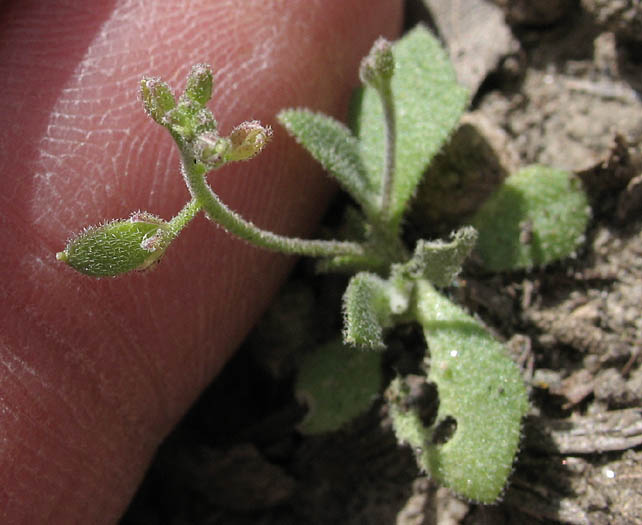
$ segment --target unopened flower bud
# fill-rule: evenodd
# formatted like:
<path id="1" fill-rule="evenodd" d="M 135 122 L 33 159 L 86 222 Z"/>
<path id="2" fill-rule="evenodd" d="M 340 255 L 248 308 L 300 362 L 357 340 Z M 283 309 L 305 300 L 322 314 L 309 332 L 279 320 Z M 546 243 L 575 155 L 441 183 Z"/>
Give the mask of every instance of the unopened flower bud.
<path id="1" fill-rule="evenodd" d="M 64 251 L 57 253 L 55 258 L 66 263 L 81 273 L 96 277 L 116 276 L 134 270 L 144 270 L 159 260 L 163 255 L 172 239 L 168 223 L 157 217 L 145 212 L 137 212 L 128 219 L 112 221 L 96 227 L 87 228 L 84 232 L 69 241 Z"/>
<path id="2" fill-rule="evenodd" d="M 383 82 L 389 81 L 394 73 L 395 65 L 392 49 L 390 42 L 380 36 L 373 45 L 369 53 L 361 62 L 359 72 L 360 78 L 363 83 L 377 87 Z"/>
<path id="3" fill-rule="evenodd" d="M 201 106 L 205 106 L 211 98 L 212 94 L 213 77 L 211 69 L 207 64 L 198 64 L 193 66 L 188 77 L 184 96 Z"/>
<path id="4" fill-rule="evenodd" d="M 235 127 L 229 136 L 231 143 L 230 149 L 226 156 L 228 161 L 234 161 L 247 160 L 253 157 L 262 151 L 271 138 L 272 134 L 271 128 L 262 126 L 259 121 L 246 121 Z"/>
<path id="5" fill-rule="evenodd" d="M 144 105 L 145 111 L 151 116 L 153 120 L 160 124 L 164 125 L 164 119 L 167 113 L 173 109 L 176 105 L 174 96 L 169 86 L 158 78 L 144 77 L 141 82 L 140 89 L 140 95 Z"/>

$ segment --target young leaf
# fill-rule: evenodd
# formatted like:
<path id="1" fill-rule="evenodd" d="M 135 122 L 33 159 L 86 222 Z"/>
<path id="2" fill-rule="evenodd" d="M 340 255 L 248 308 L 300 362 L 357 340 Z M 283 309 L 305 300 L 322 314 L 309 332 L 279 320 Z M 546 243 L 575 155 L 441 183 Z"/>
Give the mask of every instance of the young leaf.
<path id="1" fill-rule="evenodd" d="M 393 45 L 395 71 L 392 80 L 392 91 L 395 105 L 397 142 L 396 147 L 396 168 L 390 212 L 393 224 L 398 226 L 409 200 L 413 195 L 422 175 L 433 156 L 437 153 L 454 129 L 468 102 L 466 89 L 457 85 L 454 70 L 446 54 L 437 41 L 425 27 L 418 26 Z M 367 86 L 358 101 L 360 105 L 353 113 L 355 133 L 361 141 L 361 155 L 370 178 L 370 186 L 380 193 L 382 168 L 384 163 L 384 124 L 381 103 L 374 88 Z"/>
<path id="2" fill-rule="evenodd" d="M 300 365 L 295 389 L 297 397 L 308 405 L 309 412 L 299 426 L 299 430 L 305 434 L 314 434 L 335 431 L 367 410 L 379 393 L 382 383 L 381 354 L 374 352 L 359 352 L 344 345 L 338 340 L 317 348 L 305 355 Z"/>
<path id="3" fill-rule="evenodd" d="M 544 265 L 572 254 L 584 240 L 584 234 L 590 215 L 588 200 L 579 179 L 567 172 L 543 166 L 534 165 L 523 169 L 507 178 L 502 185 L 482 206 L 473 218 L 472 223 L 479 231 L 477 251 L 485 268 L 491 271 L 505 271 Z"/>
<path id="4" fill-rule="evenodd" d="M 383 338 L 383 329 L 390 325 L 392 312 L 390 291 L 391 287 L 388 282 L 374 274 L 366 272 L 361 272 L 352 277 L 343 297 L 344 323 L 344 339 L 346 343 L 369 349 L 381 350 L 385 349 Z"/>
<path id="5" fill-rule="evenodd" d="M 521 421 L 528 408 L 526 391 L 518 369 L 505 352 L 503 345 L 496 340 L 476 321 L 439 293 L 424 279 L 417 282 L 416 316 L 423 328 L 430 352 L 428 381 L 436 384 L 439 396 L 439 408 L 435 424 L 427 429 L 418 415 L 393 399 L 392 408 L 393 424 L 398 438 L 416 448 L 418 463 L 437 481 L 469 499 L 490 504 L 500 496 L 511 470 L 520 439 Z M 438 435 L 439 428 L 450 427 L 451 434 L 445 439 Z"/>
<path id="6" fill-rule="evenodd" d="M 365 213 L 371 217 L 376 209 L 375 193 L 372 181 L 366 173 L 360 156 L 358 142 L 349 129 L 341 123 L 328 116 L 305 109 L 289 109 L 280 112 L 277 117 L 279 121 L 295 139 L 307 149 L 310 153 L 328 172 L 334 176 L 341 185 L 363 209 Z"/>
<path id="7" fill-rule="evenodd" d="M 465 260 L 473 249 L 477 238 L 477 231 L 471 227 L 463 227 L 454 234 L 451 242 L 418 240 L 413 257 L 405 263 L 393 266 L 393 272 L 412 279 L 425 279 L 437 286 L 449 286 L 460 271 Z"/>

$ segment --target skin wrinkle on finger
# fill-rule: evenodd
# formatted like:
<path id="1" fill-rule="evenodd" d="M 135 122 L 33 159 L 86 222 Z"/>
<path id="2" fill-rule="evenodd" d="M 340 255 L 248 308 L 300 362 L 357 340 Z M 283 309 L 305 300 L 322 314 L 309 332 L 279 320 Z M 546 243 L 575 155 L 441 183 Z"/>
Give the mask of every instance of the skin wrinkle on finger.
<path id="1" fill-rule="evenodd" d="M 42 422 L 18 409 L 12 409 L 8 401 L 0 396 L 0 412 L 3 422 L 0 438 L 0 452 L 3 457 L 19 456 L 23 461 L 4 464 L 3 474 L 7 475 L 7 469 L 14 471 L 31 470 L 30 465 L 36 465 L 45 462 L 48 466 L 48 473 L 32 472 L 42 480 L 55 487 L 63 477 L 59 474 L 70 469 L 77 470 L 75 485 L 96 490 L 104 473 L 92 468 L 91 452 L 83 453 L 85 449 L 92 447 L 79 447 L 67 442 L 64 435 L 56 437 L 49 428 L 44 428 Z M 57 439 L 63 449 L 68 449 L 73 453 L 68 458 L 63 455 L 43 458 L 38 444 L 53 438 Z M 13 491 L 20 493 L 20 488 L 13 485 L 3 484 L 0 488 L 0 509 L 6 508 L 6 501 L 11 501 L 11 495 Z M 65 496 L 67 490 L 74 490 L 73 486 L 63 491 L 47 491 L 40 496 L 44 497 L 61 498 Z M 13 381 L 15 370 L 3 375 L 2 384 L 7 388 L 7 381 Z M 9 433 L 16 428 L 25 439 L 16 439 L 16 436 Z M 31 479 L 31 476 L 13 475 L 13 479 Z M 25 385 L 20 385 L 25 395 L 29 396 L 29 388 Z M 0 355 L 6 355 L 5 345 L 0 343 Z M 2 367 L 15 368 L 3 360 Z M 30 461 L 28 456 L 41 458 L 37 460 Z M 23 505 L 27 506 L 31 504 L 30 500 L 25 500 Z M 26 487 L 30 493 L 30 488 Z"/>
<path id="2" fill-rule="evenodd" d="M 34 410 L 38 405 L 36 397 L 34 404 L 33 396 L 43 393 L 25 381 L 23 376 L 12 374 L 18 387 L 14 389 L 5 376 L 2 382 L 4 391 L 13 391 L 12 398 L 19 418 L 13 424 L 3 417 L 3 428 L 12 434 L 11 450 L 5 452 L 0 460 L 4 466 L 2 475 L 4 480 L 9 473 L 6 468 L 18 469 L 17 474 L 9 479 L 38 480 L 38 486 L 43 488 L 42 492 L 64 501 L 77 491 L 83 492 L 89 490 L 94 494 L 100 494 L 100 490 L 92 491 L 93 485 L 98 483 L 97 490 L 109 479 L 119 480 L 129 475 L 119 467 L 117 461 L 97 465 L 95 459 L 96 441 L 100 443 L 99 448 L 112 457 L 117 458 L 123 442 L 113 430 L 106 434 L 104 440 L 89 429 L 85 432 L 75 432 L 72 436 L 60 435 L 58 429 L 64 432 L 65 426 L 59 427 L 59 421 L 43 415 L 43 410 L 50 411 L 49 407 L 41 406 L 41 410 Z M 150 439 L 143 436 L 129 436 L 136 451 L 144 452 Z M 47 444 L 46 450 L 51 450 L 52 444 L 56 444 L 57 453 L 46 459 L 39 456 L 40 444 Z M 48 465 L 43 474 L 37 470 L 28 476 L 19 474 L 24 469 L 28 469 L 30 465 L 44 465 Z M 26 404 L 32 408 L 27 414 L 19 408 Z M 20 457 L 20 462 L 5 462 L 13 456 Z M 8 505 L 0 504 L 0 518 Z M 129 467 L 136 470 L 138 462 L 131 461 Z M 27 487 L 24 494 L 33 493 L 34 487 Z M 67 471 L 75 472 L 72 479 L 65 475 Z M 16 396 L 17 390 L 22 391 L 27 397 Z M 142 454 L 133 456 L 143 462 L 144 458 Z M 101 418 L 101 412 L 96 412 L 93 417 Z M 0 488 L 0 503 L 4 499 Z M 64 479 L 65 486 L 57 487 Z M 15 439 L 20 435 L 24 435 L 25 439 Z M 14 485 L 1 484 L 1 488 Z M 61 409 L 68 408 L 64 406 L 56 406 Z M 59 437 L 55 438 L 57 432 Z"/>
<path id="3" fill-rule="evenodd" d="M 36 422 L 55 437 L 56 432 L 60 434 L 58 440 L 65 441 L 66 428 L 81 427 L 84 431 L 75 435 L 69 445 L 79 450 L 91 448 L 90 440 L 100 441 L 105 449 L 110 449 L 109 437 L 103 438 L 102 432 L 96 433 L 96 429 L 103 428 L 101 422 L 105 414 L 121 413 L 122 417 L 131 421 L 131 425 L 113 428 L 123 434 L 123 439 L 140 440 L 145 428 L 137 424 L 136 410 L 128 410 L 128 404 L 122 404 L 119 399 L 108 402 L 114 393 L 126 388 L 136 391 L 125 383 L 120 387 L 114 383 L 116 376 L 110 379 L 102 378 L 94 360 L 87 357 L 84 352 L 78 352 L 71 348 L 52 326 L 43 325 L 32 307 L 27 307 L 23 313 L 30 322 L 31 330 L 46 337 L 47 344 L 36 346 L 23 338 L 19 342 L 27 359 L 17 359 L 10 355 L 2 360 L 12 359 L 14 366 L 9 371 L 15 382 L 15 388 L 10 388 L 8 381 L 10 377 L 5 375 L 3 381 L 4 389 L 15 392 L 22 391 L 23 405 L 31 407 L 31 412 L 37 415 Z M 78 373 L 92 379 L 92 390 L 79 390 L 72 386 Z M 99 355 L 112 350 L 114 342 L 111 338 L 100 343 L 101 347 L 93 350 Z M 91 401 L 92 395 L 100 395 L 104 402 L 101 410 L 88 409 L 95 404 Z M 61 374 L 44 373 L 56 366 L 57 357 L 66 365 Z M 65 354 L 58 352 L 54 355 L 42 355 L 40 348 L 66 348 Z M 37 374 L 31 367 L 26 360 L 36 363 L 35 356 L 39 356 Z M 149 382 L 149 375 L 142 375 L 135 380 L 139 383 Z M 79 394 L 87 397 L 88 403 L 78 403 Z M 150 396 L 147 401 L 151 405 L 160 401 Z M 40 403 L 40 399 L 46 400 L 48 404 Z M 19 341 L 8 341 L 14 345 Z M 135 402 L 133 397 L 129 404 Z M 133 356 L 126 360 L 131 361 Z"/>

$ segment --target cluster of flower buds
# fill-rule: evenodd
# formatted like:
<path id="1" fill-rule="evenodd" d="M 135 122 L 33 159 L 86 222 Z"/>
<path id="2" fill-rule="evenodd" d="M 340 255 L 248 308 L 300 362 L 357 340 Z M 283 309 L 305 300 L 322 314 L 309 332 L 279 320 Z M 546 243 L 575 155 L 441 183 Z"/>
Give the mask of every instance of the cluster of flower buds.
<path id="1" fill-rule="evenodd" d="M 271 138 L 271 129 L 256 121 L 244 122 L 233 129 L 229 136 L 219 136 L 216 120 L 206 105 L 212 96 L 213 75 L 208 65 L 198 64 L 191 69 L 184 92 L 177 101 L 170 87 L 158 78 L 146 77 L 141 81 L 140 94 L 146 112 L 155 122 L 167 128 L 179 147 L 184 158 L 202 164 L 208 171 L 222 166 L 226 163 L 250 159 L 261 151 Z M 167 222 L 147 212 L 136 212 L 128 219 L 111 221 L 95 227 L 90 227 L 69 241 L 65 249 L 57 254 L 57 259 L 66 263 L 81 273 L 96 277 L 114 276 L 134 270 L 144 270 L 159 261 L 176 235 L 174 220 Z"/>
<path id="2" fill-rule="evenodd" d="M 206 106 L 212 95 L 213 75 L 208 65 L 198 64 L 191 69 L 185 90 L 177 103 L 169 86 L 157 78 L 145 77 L 141 83 L 140 94 L 146 111 L 155 121 L 168 129 L 183 151 L 190 157 L 202 163 L 209 169 L 216 169 L 229 162 L 247 160 L 260 153 L 271 138 L 271 129 L 255 120 L 244 122 L 233 129 L 229 136 L 221 136 L 217 128 L 217 124 L 211 112 Z"/>
<path id="3" fill-rule="evenodd" d="M 361 62 L 359 72 L 360 79 L 365 84 L 370 85 L 378 89 L 383 84 L 389 82 L 394 73 L 395 65 L 391 43 L 384 38 L 380 37 L 374 44 L 369 53 Z"/>

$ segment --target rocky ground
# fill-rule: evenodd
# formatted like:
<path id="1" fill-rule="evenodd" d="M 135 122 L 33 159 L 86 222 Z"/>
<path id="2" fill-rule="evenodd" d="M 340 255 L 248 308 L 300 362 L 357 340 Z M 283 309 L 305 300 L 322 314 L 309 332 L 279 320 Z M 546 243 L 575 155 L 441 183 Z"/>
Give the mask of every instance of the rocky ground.
<path id="1" fill-rule="evenodd" d="M 408 1 L 407 26 L 423 21 L 433 27 L 448 48 L 461 80 L 473 93 L 471 110 L 437 164 L 454 175 L 443 182 L 424 185 L 408 225 L 409 236 L 442 233 L 461 220 L 509 171 L 534 162 L 572 170 L 582 178 L 591 198 L 593 215 L 583 248 L 574 258 L 543 269 L 502 275 L 485 275 L 471 266 L 452 293 L 505 342 L 524 373 L 532 403 L 515 472 L 501 502 L 490 507 L 464 502 L 420 475 L 410 451 L 398 448 L 379 403 L 343 431 L 322 437 L 302 437 L 295 429 L 306 409 L 293 398 L 293 353 L 334 336 L 340 328 L 339 307 L 343 278 L 315 276 L 309 263 L 302 261 L 278 300 L 240 352 L 162 447 L 122 524 L 188 524 L 511 524 L 515 523 L 642 524 L 642 229 L 642 6 L 631 0 L 500 0 Z M 420 357 L 423 343 L 418 332 L 410 326 L 390 336 L 390 360 L 403 353 Z"/>

